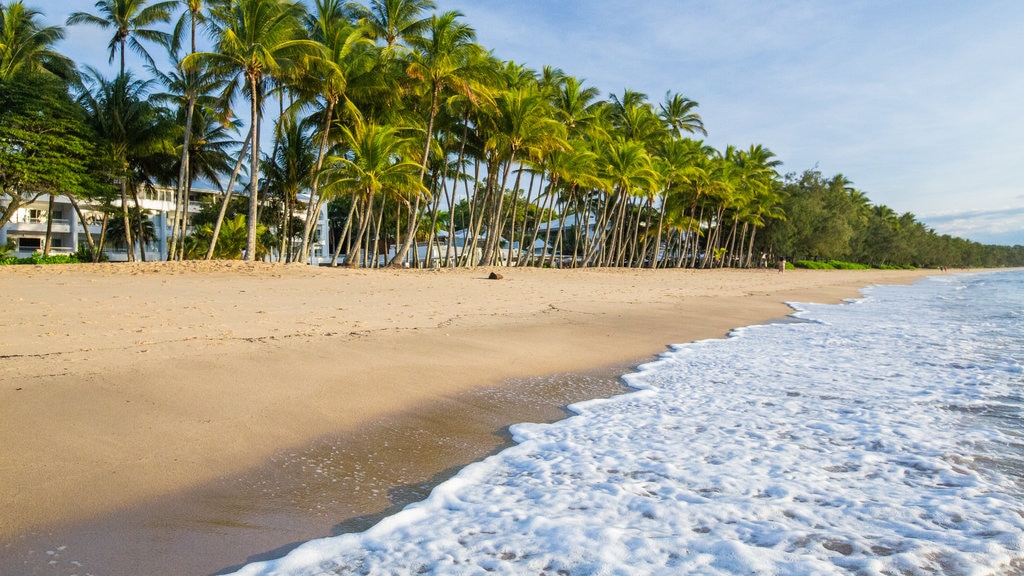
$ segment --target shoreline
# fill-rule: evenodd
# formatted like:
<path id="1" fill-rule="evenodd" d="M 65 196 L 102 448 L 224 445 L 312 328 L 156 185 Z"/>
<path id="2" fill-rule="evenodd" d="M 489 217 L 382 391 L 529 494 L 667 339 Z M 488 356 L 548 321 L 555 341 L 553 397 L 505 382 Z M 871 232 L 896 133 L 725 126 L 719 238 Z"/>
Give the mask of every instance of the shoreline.
<path id="1" fill-rule="evenodd" d="M 11 313 L 0 375 L 0 439 L 6 448 L 0 472 L 0 501 L 10 513 L 0 531 L 4 565 L 26 547 L 26 534 L 47 535 L 131 525 L 126 519 L 156 502 L 228 482 L 232 493 L 254 471 L 281 465 L 281 454 L 301 453 L 327 438 L 347 438 L 334 447 L 360 444 L 352 439 L 376 426 L 415 426 L 419 431 L 441 429 L 439 442 L 459 436 L 442 428 L 477 417 L 480 407 L 458 399 L 484 389 L 501 390 L 509 382 L 593 372 L 595 366 L 622 368 L 657 355 L 669 345 L 722 336 L 734 328 L 783 318 L 791 312 L 785 301 L 841 302 L 868 285 L 909 283 L 938 271 L 912 271 L 618 270 L 501 270 L 503 281 L 485 280 L 490 269 L 443 271 L 337 270 L 238 262 L 46 267 L 0 272 L 0 280 L 18 305 Z M 443 461 L 421 462 L 410 453 L 386 458 L 416 470 L 408 500 L 390 497 L 391 485 L 364 501 L 400 507 L 454 466 L 460 467 L 497 449 L 492 421 L 484 419 Z M 218 518 L 192 529 L 183 542 L 217 538 L 218 530 L 252 534 L 244 520 Z M 372 433 L 352 462 L 370 462 L 382 434 Z M 287 504 L 288 495 L 268 493 L 255 484 L 244 497 Z M 552 408 L 550 401 L 543 409 L 521 406 L 501 416 L 515 422 Z M 277 548 L 253 541 L 248 554 L 231 562 L 254 560 L 252 554 Z M 418 440 L 398 439 L 407 451 Z"/>

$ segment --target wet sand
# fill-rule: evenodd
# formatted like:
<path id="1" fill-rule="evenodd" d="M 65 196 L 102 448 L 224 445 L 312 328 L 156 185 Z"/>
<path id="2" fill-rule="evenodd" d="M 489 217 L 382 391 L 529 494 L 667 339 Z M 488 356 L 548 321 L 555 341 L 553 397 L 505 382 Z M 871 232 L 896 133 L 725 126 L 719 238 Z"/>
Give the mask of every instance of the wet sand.
<path id="1" fill-rule="evenodd" d="M 433 485 L 509 442 L 502 432 L 510 423 L 560 419 L 564 404 L 622 392 L 617 376 L 665 349 L 667 344 L 723 335 L 730 328 L 782 317 L 789 311 L 783 301 L 837 302 L 869 284 L 911 282 L 925 272 L 612 271 L 504 270 L 505 280 L 485 281 L 487 270 L 440 272 L 343 271 L 233 263 L 228 265 L 164 264 L 0 270 L 0 284 L 18 305 L 7 317 L 0 369 L 0 502 L 8 512 L 0 522 L 0 574 L 210 574 L 283 553 L 303 540 L 366 528 L 406 504 L 422 499 Z"/>

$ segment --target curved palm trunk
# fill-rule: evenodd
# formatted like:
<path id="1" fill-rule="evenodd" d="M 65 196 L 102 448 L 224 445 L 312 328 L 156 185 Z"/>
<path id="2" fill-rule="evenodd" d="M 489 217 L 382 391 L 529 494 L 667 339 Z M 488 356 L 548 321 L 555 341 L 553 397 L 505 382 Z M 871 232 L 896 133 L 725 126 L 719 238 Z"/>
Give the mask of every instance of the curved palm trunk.
<path id="1" fill-rule="evenodd" d="M 172 261 L 176 254 L 179 231 L 179 222 L 188 211 L 188 194 L 185 190 L 187 183 L 191 180 L 189 163 L 190 159 L 190 146 L 194 109 L 196 98 L 190 94 L 187 104 L 186 118 L 182 152 L 177 184 L 175 205 L 171 237 L 167 258 Z M 185 222 L 180 223 L 180 233 L 183 240 L 185 233 Z"/>
<path id="2" fill-rule="evenodd" d="M 213 231 L 210 243 L 205 259 L 208 260 L 212 259 L 229 202 L 239 173 L 247 151 L 251 142 L 252 133 L 250 132 L 243 144 L 237 161 L 232 173 Z"/>
<path id="3" fill-rule="evenodd" d="M 361 256 L 363 236 L 367 233 L 372 216 L 373 204 L 373 193 L 367 190 L 367 198 L 363 201 L 366 206 L 363 214 L 360 218 L 359 228 L 345 264 L 350 267 L 362 267 L 362 254 Z"/>
<path id="4" fill-rule="evenodd" d="M 747 251 L 747 256 L 745 265 L 746 269 L 751 267 L 751 263 L 753 252 L 754 243 L 758 227 L 755 224 L 751 229 Z"/>
<path id="5" fill-rule="evenodd" d="M 406 231 L 406 237 L 394 257 L 388 265 L 392 267 L 401 267 L 415 237 L 415 232 L 418 226 L 420 196 L 416 195 L 415 206 L 411 212 Z M 437 112 L 440 86 L 436 84 L 433 88 L 431 105 L 427 129 L 426 143 L 421 165 L 420 181 L 422 181 L 426 173 L 435 120 Z"/>
<path id="6" fill-rule="evenodd" d="M 143 221 L 144 216 L 142 212 L 140 203 L 137 192 L 137 188 L 134 184 L 130 187 L 132 194 L 133 200 L 138 218 L 138 239 L 140 250 L 140 257 L 142 262 L 146 262 L 146 254 L 145 239 Z"/>
<path id="7" fill-rule="evenodd" d="M 335 249 L 332 255 L 331 266 L 337 266 L 341 251 L 351 230 L 351 224 L 357 203 L 357 202 L 354 198 L 350 205 L 350 209 L 348 213 L 344 227 L 338 237 Z"/>
<path id="8" fill-rule="evenodd" d="M 95 258 L 96 246 L 91 234 L 88 229 L 88 225 L 77 199 L 72 194 L 68 194 L 67 196 L 73 207 L 85 232 L 85 236 L 88 244 Z"/>
<path id="9" fill-rule="evenodd" d="M 484 252 L 481 258 L 480 265 L 488 265 L 500 258 L 500 241 L 502 222 L 502 214 L 504 203 L 505 191 L 508 175 L 515 158 L 515 148 L 513 147 L 509 159 L 506 164 L 501 184 L 497 188 L 497 200 L 496 205 L 492 206 L 492 213 L 489 221 L 490 225 L 488 228 L 487 240 L 484 247 Z"/>
<path id="10" fill-rule="evenodd" d="M 312 235 L 314 214 L 319 214 L 322 203 L 319 197 L 319 177 L 329 140 L 329 131 L 336 99 L 328 99 L 328 104 L 321 142 L 314 170 L 309 200 L 307 204 L 307 210 L 302 242 L 300 252 L 300 261 L 304 262 L 310 259 L 310 246 Z"/>
<path id="11" fill-rule="evenodd" d="M 519 201 L 519 188 L 521 181 L 523 167 L 520 163 L 514 187 L 511 220 L 511 224 L 509 234 L 509 247 L 506 259 L 506 266 L 512 267 L 512 253 L 514 248 L 516 218 Z M 518 265 L 518 254 L 516 259 Z M 519 250 L 523 247 L 520 245 Z"/>
<path id="12" fill-rule="evenodd" d="M 132 237 L 128 208 L 127 195 L 127 175 L 123 174 L 120 183 L 121 207 L 122 217 L 124 227 L 125 243 L 128 248 L 127 253 L 127 258 L 129 262 L 135 262 L 134 251 L 134 245 Z"/>

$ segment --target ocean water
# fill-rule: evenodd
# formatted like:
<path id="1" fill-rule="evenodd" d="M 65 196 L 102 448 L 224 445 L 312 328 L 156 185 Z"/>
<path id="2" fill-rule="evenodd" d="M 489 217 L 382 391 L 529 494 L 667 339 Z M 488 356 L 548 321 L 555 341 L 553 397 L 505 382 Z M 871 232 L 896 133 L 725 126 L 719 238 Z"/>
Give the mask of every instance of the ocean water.
<path id="1" fill-rule="evenodd" d="M 843 305 L 794 304 L 794 321 L 742 328 L 726 338 L 681 345 L 625 378 L 637 392 L 573 405 L 574 417 L 549 425 L 521 424 L 512 428 L 517 445 L 465 469 L 418 502 L 364 532 L 309 542 L 283 558 L 243 567 L 241 575 L 386 574 L 622 574 L 1024 574 L 1024 271 L 936 276 L 909 286 L 879 286 L 864 290 L 864 297 Z"/>

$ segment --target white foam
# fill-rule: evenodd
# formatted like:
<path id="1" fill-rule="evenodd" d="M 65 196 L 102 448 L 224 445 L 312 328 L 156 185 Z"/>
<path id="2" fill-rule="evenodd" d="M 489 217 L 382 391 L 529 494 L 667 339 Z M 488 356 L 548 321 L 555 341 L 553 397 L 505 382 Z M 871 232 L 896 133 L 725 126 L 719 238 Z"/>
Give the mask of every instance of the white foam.
<path id="1" fill-rule="evenodd" d="M 1020 429 L 1022 341 L 1019 328 L 998 323 L 998 303 L 990 310 L 977 304 L 986 286 L 966 276 L 919 283 L 912 287 L 873 287 L 865 298 L 844 306 L 796 305 L 801 321 L 737 329 L 730 339 L 704 341 L 680 347 L 625 377 L 639 392 L 573 406 L 577 415 L 551 425 L 519 424 L 511 430 L 519 444 L 468 468 L 436 488 L 427 500 L 410 506 L 365 532 L 306 543 L 282 559 L 246 566 L 238 574 L 558 574 L 833 574 L 984 574 L 1003 570 L 1024 555 L 1024 508 L 1019 466 L 1024 460 Z"/>

